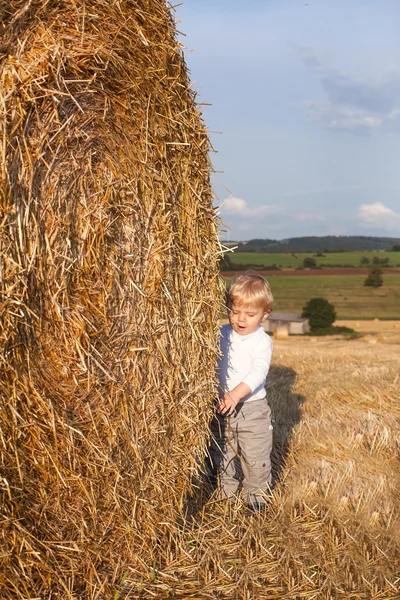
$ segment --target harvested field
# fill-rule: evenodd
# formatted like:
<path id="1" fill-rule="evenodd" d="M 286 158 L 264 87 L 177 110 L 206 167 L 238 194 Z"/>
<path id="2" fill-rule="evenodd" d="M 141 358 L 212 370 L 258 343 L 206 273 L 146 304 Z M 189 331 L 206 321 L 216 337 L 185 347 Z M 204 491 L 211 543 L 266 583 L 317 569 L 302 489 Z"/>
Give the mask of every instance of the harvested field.
<path id="1" fill-rule="evenodd" d="M 398 508 L 400 493 L 399 440 L 400 431 L 399 378 L 400 344 L 371 346 L 360 341 L 305 338 L 292 339 L 276 342 L 274 363 L 268 383 L 271 404 L 275 416 L 273 461 L 277 482 L 266 514 L 249 516 L 242 505 L 214 501 L 199 490 L 196 505 L 190 507 L 193 514 L 178 526 L 166 522 L 164 542 L 154 552 L 154 561 L 146 580 L 139 581 L 144 572 L 129 570 L 129 598 L 263 599 L 267 600 L 334 599 L 400 599 L 400 518 Z"/>
<path id="2" fill-rule="evenodd" d="M 336 321 L 335 326 L 346 326 L 353 329 L 362 336 L 361 341 L 369 343 L 386 344 L 392 344 L 396 345 L 400 344 L 400 321 L 392 321 L 388 320 L 380 321 L 379 319 L 362 321 L 353 320 L 347 321 Z"/>

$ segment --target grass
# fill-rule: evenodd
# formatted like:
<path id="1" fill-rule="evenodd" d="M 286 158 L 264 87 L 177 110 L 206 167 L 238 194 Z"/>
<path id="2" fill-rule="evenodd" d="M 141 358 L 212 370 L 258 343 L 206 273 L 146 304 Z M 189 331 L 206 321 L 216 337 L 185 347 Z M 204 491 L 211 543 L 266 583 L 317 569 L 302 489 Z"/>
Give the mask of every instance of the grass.
<path id="1" fill-rule="evenodd" d="M 386 319 L 400 319 L 400 274 L 384 275 L 384 285 L 379 288 L 367 287 L 363 285 L 365 279 L 364 275 L 320 276 L 293 276 L 287 277 L 270 275 L 269 280 L 275 299 L 275 310 L 299 312 L 309 299 L 320 296 L 325 298 L 334 305 L 339 319 L 371 319 L 375 318 Z"/>
<path id="2" fill-rule="evenodd" d="M 315 259 L 317 265 L 352 267 L 371 266 L 374 257 L 381 259 L 389 258 L 389 267 L 400 266 L 400 252 L 359 252 L 327 253 L 324 257 L 319 257 L 312 253 L 296 253 L 292 254 L 286 253 L 255 253 L 235 251 L 227 254 L 233 264 L 251 264 L 255 266 L 264 266 L 276 264 L 280 268 L 291 268 L 302 267 L 304 258 L 311 257 Z M 370 261 L 370 265 L 360 265 L 361 257 L 367 257 Z"/>

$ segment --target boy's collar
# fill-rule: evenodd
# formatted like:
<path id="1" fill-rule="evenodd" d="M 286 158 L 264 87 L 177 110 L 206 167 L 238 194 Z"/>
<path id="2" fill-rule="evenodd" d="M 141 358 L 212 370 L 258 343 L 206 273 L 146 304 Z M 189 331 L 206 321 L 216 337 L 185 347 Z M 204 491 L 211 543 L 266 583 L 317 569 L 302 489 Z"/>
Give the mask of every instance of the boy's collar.
<path id="1" fill-rule="evenodd" d="M 235 331 L 234 330 L 230 324 L 229 325 L 231 333 L 232 334 L 239 339 L 243 341 L 244 341 L 249 338 L 255 334 L 259 332 L 260 329 L 263 329 L 262 325 L 260 324 L 258 328 L 254 331 L 246 335 L 241 335 Z"/>

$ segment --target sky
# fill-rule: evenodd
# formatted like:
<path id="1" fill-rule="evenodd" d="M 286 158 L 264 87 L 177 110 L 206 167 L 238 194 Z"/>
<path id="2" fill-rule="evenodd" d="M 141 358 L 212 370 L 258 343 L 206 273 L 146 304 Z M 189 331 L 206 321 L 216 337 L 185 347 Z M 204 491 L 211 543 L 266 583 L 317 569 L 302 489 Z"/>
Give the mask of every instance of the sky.
<path id="1" fill-rule="evenodd" d="M 212 141 L 213 182 L 218 210 L 225 226 L 221 236 L 226 240 L 247 240 L 257 238 L 283 239 L 311 235 L 356 235 L 400 237 L 400 37 L 398 28 L 400 21 L 400 0 L 247 0 L 185 0 L 184 4 L 175 8 L 175 17 L 191 78 Z"/>

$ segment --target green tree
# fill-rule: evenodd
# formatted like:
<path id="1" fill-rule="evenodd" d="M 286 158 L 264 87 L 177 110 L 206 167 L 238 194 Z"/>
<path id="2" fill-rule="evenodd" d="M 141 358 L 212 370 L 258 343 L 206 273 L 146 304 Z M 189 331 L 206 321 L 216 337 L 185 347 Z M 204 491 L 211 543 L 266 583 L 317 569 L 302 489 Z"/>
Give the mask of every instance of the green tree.
<path id="1" fill-rule="evenodd" d="M 380 287 L 383 285 L 383 281 L 382 272 L 380 268 L 376 267 L 371 269 L 370 269 L 369 273 L 367 277 L 364 282 L 364 286 Z"/>
<path id="2" fill-rule="evenodd" d="M 362 256 L 360 260 L 360 264 L 364 265 L 368 265 L 370 263 L 370 259 L 368 257 Z"/>
<path id="3" fill-rule="evenodd" d="M 324 329 L 330 327 L 336 319 L 336 312 L 334 306 L 327 300 L 321 297 L 317 297 L 309 300 L 303 308 L 302 317 L 308 318 L 311 330 L 312 331 L 318 329 Z"/>
<path id="4" fill-rule="evenodd" d="M 400 244 L 396 244 L 392 247 L 392 251 L 396 252 L 400 252 Z"/>
<path id="5" fill-rule="evenodd" d="M 303 266 L 306 268 L 314 268 L 318 265 L 316 265 L 316 261 L 314 258 L 310 257 L 307 257 L 303 259 Z"/>

